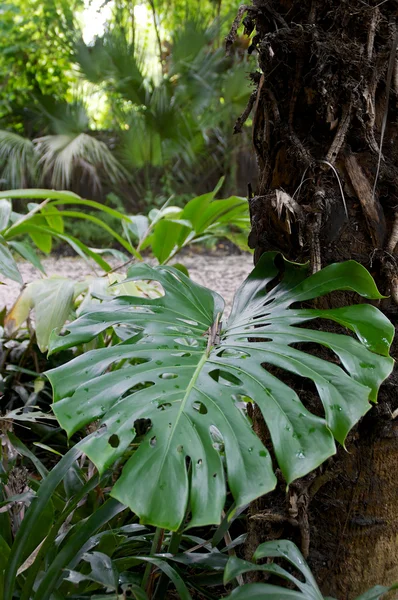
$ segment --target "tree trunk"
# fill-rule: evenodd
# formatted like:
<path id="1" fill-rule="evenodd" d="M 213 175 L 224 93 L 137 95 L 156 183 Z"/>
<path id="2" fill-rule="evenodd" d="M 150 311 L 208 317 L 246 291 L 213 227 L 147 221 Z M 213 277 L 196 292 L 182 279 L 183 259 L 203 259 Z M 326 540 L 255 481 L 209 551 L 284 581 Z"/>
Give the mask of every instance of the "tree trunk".
<path id="1" fill-rule="evenodd" d="M 371 271 L 382 293 L 389 296 L 377 305 L 396 323 L 398 295 L 398 273 L 395 247 L 398 240 L 398 124 L 397 1 L 391 0 L 253 0 L 251 5 L 242 6 L 227 39 L 227 46 L 233 42 L 242 19 L 247 33 L 253 35 L 249 51 L 257 51 L 260 71 L 251 75 L 256 87 L 247 110 L 237 121 L 236 132 L 253 110 L 253 142 L 259 166 L 259 186 L 250 202 L 252 225 L 250 244 L 255 250 L 255 261 L 265 250 L 281 250 L 287 258 L 296 261 L 309 260 L 313 273 L 332 262 L 355 259 Z M 381 389 L 378 406 L 360 423 L 347 442 L 347 453 L 341 448 L 337 455 L 315 473 L 292 485 L 287 497 L 284 486 L 252 505 L 249 521 L 248 556 L 260 542 L 271 537 L 291 537 L 301 546 L 325 594 L 344 599 L 352 598 L 376 583 L 388 584 L 398 579 L 398 427 L 396 373 Z M 269 438 L 263 422 L 255 411 L 254 426 L 265 441 Z M 342 296 L 323 301 L 335 306 L 348 299 Z M 288 524 L 293 513 L 300 523 L 299 532 Z M 310 396 L 304 381 L 297 389 Z"/>

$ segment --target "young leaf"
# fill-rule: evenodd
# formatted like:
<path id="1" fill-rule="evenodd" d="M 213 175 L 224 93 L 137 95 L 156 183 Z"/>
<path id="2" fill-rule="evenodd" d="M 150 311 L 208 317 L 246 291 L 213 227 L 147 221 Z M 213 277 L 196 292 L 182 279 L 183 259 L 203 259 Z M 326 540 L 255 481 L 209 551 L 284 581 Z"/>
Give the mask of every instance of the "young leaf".
<path id="1" fill-rule="evenodd" d="M 86 453 L 101 471 L 123 456 L 136 436 L 143 420 L 148 424 L 140 434 L 144 436 L 137 450 L 128 460 L 111 494 L 139 515 L 142 521 L 176 531 L 183 521 L 189 499 L 192 527 L 219 523 L 226 493 L 224 466 L 225 461 L 229 487 L 238 508 L 274 488 L 276 481 L 269 453 L 252 430 L 248 419 L 241 408 L 242 402 L 256 401 L 269 429 L 279 467 L 288 483 L 312 471 L 336 451 L 334 438 L 343 445 L 349 429 L 370 409 L 370 400 L 375 400 L 379 386 L 392 370 L 393 360 L 387 354 L 394 332 L 392 324 L 374 307 L 358 305 L 347 311 L 289 308 L 298 302 L 312 299 L 339 289 L 350 289 L 368 298 L 381 297 L 367 270 L 354 262 L 332 265 L 306 279 L 307 267 L 283 261 L 277 253 L 266 253 L 238 291 L 228 326 L 217 330 L 224 303 L 220 296 L 196 284 L 176 269 L 138 265 L 129 270 L 130 279 L 158 280 L 166 294 L 159 298 L 121 297 L 91 308 L 68 327 L 68 333 L 61 337 L 53 336 L 50 345 L 51 352 L 90 341 L 108 328 L 121 324 L 140 328 L 142 332 L 120 344 L 91 351 L 47 373 L 54 389 L 54 412 L 69 436 L 95 419 L 102 419 L 98 435 L 87 443 Z M 310 380 L 314 383 L 325 411 L 325 417 L 314 415 L 304 406 L 296 392 L 262 365 L 270 365 Z M 334 320 L 353 330 L 358 338 L 297 326 L 322 317 Z M 344 368 L 295 347 L 309 342 L 332 350 Z M 187 461 L 192 467 L 188 478 Z M 375 325 L 366 322 L 371 315 Z M 123 368 L 111 369 L 120 363 Z"/>
<path id="2" fill-rule="evenodd" d="M 70 314 L 73 306 L 75 284 L 73 281 L 63 278 L 50 278 L 35 281 L 29 284 L 23 291 L 6 317 L 5 323 L 9 331 L 13 331 L 19 328 L 21 324 L 25 321 L 31 309 L 33 309 L 35 315 L 36 335 L 38 346 L 43 353 L 47 348 L 50 335 L 53 329 L 62 327 Z"/>

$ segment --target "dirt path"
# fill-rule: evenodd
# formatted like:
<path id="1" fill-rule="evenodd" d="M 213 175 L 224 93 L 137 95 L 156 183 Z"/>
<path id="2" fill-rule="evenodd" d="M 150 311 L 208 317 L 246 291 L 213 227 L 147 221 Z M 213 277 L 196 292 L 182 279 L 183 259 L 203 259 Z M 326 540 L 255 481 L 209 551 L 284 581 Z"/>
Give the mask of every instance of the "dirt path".
<path id="1" fill-rule="evenodd" d="M 252 258 L 250 254 L 232 255 L 220 254 L 191 254 L 178 259 L 188 268 L 190 275 L 193 280 L 214 290 L 221 294 L 226 301 L 228 307 L 230 307 L 236 289 L 252 269 Z M 50 258 L 42 261 L 48 276 L 54 275 L 81 280 L 86 276 L 95 274 L 81 258 L 68 257 L 66 258 Z M 0 310 L 5 304 L 9 309 L 19 294 L 20 286 L 15 282 L 6 279 L 6 285 L 0 286 Z M 25 284 L 40 277 L 40 273 L 27 263 L 20 263 L 20 270 Z"/>

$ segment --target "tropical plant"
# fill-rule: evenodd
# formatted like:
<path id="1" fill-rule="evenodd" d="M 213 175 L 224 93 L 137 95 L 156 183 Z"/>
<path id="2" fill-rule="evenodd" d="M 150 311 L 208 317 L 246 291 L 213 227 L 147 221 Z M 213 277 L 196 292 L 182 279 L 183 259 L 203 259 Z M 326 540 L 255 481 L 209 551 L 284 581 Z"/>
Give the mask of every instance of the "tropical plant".
<path id="1" fill-rule="evenodd" d="M 289 564 L 289 568 L 293 567 L 294 571 L 301 575 L 301 580 L 289 570 L 280 566 L 273 561 L 265 564 L 254 564 L 232 556 L 228 561 L 224 574 L 224 582 L 226 583 L 250 571 L 256 571 L 279 577 L 285 580 L 297 590 L 266 583 L 247 584 L 235 589 L 227 599 L 234 600 L 263 600 L 267 598 L 274 600 L 325 600 L 302 554 L 292 542 L 285 540 L 278 540 L 261 544 L 254 554 L 253 559 L 255 563 L 263 558 L 282 559 Z M 377 586 L 360 595 L 356 600 L 378 600 L 387 593 L 398 588 L 398 584 L 387 587 Z"/>
<path id="2" fill-rule="evenodd" d="M 168 262 L 183 248 L 191 244 L 226 236 L 245 249 L 245 239 L 249 226 L 247 202 L 244 198 L 234 197 L 223 200 L 215 200 L 215 196 L 222 183 L 221 179 L 214 191 L 191 200 L 184 209 L 168 206 L 150 211 L 148 217 L 140 215 L 130 216 L 92 201 L 84 200 L 72 193 L 46 190 L 17 190 L 0 193 L 0 274 L 22 284 L 22 279 L 12 250 L 30 262 L 45 275 L 45 269 L 31 244 L 17 239 L 22 235 L 28 235 L 39 250 L 47 253 L 51 250 L 53 238 L 67 243 L 84 259 L 93 259 L 107 274 L 113 267 L 103 258 L 104 251 L 89 248 L 76 237 L 66 233 L 64 220 L 80 219 L 107 233 L 110 237 L 121 245 L 128 255 L 115 249 L 106 251 L 122 261 L 122 266 L 133 259 L 142 260 L 141 251 L 150 248 L 160 264 Z M 24 289 L 5 319 L 5 325 L 10 336 L 19 329 L 33 309 L 37 343 L 42 351 L 46 351 L 51 331 L 62 326 L 74 313 L 84 298 L 84 306 L 95 297 L 104 298 L 119 293 L 148 296 L 157 291 L 143 282 L 137 285 L 131 282 L 123 288 L 112 288 L 112 284 L 123 281 L 124 277 L 111 272 L 107 277 L 91 277 L 82 282 L 77 282 L 67 278 L 45 278 L 32 282 Z M 30 198 L 43 200 L 42 204 L 29 204 L 30 212 L 26 216 L 12 211 L 11 201 L 5 198 Z M 104 221 L 104 217 L 111 217 L 121 224 L 125 237 L 120 235 Z M 64 210 L 66 205 L 77 205 L 80 209 L 88 207 L 100 213 L 101 218 L 85 212 Z"/>
<path id="3" fill-rule="evenodd" d="M 288 262 L 276 253 L 266 253 L 238 292 L 227 325 L 222 324 L 223 301 L 220 296 L 196 284 L 175 268 L 137 265 L 130 269 L 127 280 L 155 280 L 163 287 L 164 297 L 153 299 L 123 296 L 88 309 L 59 336 L 54 334 L 50 343 L 50 353 L 85 343 L 105 334 L 108 345 L 90 351 L 47 374 L 54 388 L 54 413 L 70 436 L 94 420 L 100 419 L 98 433 L 84 444 L 84 451 L 102 473 L 116 461 L 127 461 L 111 495 L 131 508 L 143 522 L 177 531 L 187 518 L 190 527 L 219 523 L 225 501 L 226 477 L 237 509 L 273 489 L 276 481 L 269 453 L 251 428 L 245 409 L 248 403 L 256 402 L 268 426 L 276 458 L 287 483 L 307 474 L 336 452 L 335 440 L 343 445 L 349 431 L 370 408 L 382 381 L 391 373 L 393 361 L 388 354 L 394 331 L 392 324 L 374 306 L 363 304 L 333 309 L 301 308 L 297 305 L 340 289 L 351 290 L 371 300 L 381 297 L 369 273 L 354 261 L 332 265 L 307 278 L 307 266 Z M 293 390 L 273 372 L 274 367 L 313 381 L 324 409 L 324 416 L 312 414 Z M 313 319 L 332 320 L 352 331 L 357 338 L 305 327 Z M 299 343 L 329 348 L 340 362 L 330 362 L 295 346 Z M 139 430 L 146 435 L 132 446 Z"/>
<path id="4" fill-rule="evenodd" d="M 139 215 L 130 217 L 130 223 L 123 222 L 123 226 L 127 237 L 135 239 L 140 251 L 150 248 L 160 264 L 166 264 L 171 260 L 184 248 L 195 243 L 199 244 L 210 240 L 214 241 L 223 238 L 229 239 L 243 250 L 248 250 L 247 239 L 250 223 L 247 201 L 245 198 L 235 196 L 222 200 L 216 200 L 215 197 L 222 185 L 224 178 L 222 178 L 213 191 L 194 198 L 187 203 L 183 209 L 176 206 L 170 206 L 168 201 L 161 209 L 152 209 L 147 216 Z"/>
<path id="5" fill-rule="evenodd" d="M 141 256 L 132 245 L 101 219 L 89 213 L 83 212 L 82 207 L 108 214 L 120 221 L 130 221 L 126 215 L 107 206 L 90 200 L 85 200 L 70 192 L 59 192 L 52 190 L 14 190 L 0 193 L 0 273 L 4 276 L 22 283 L 22 279 L 15 261 L 11 253 L 11 248 L 43 272 L 43 268 L 35 251 L 28 243 L 18 241 L 19 236 L 28 236 L 37 248 L 42 252 L 49 254 L 52 248 L 53 239 L 59 240 L 70 245 L 77 254 L 86 260 L 91 259 L 104 271 L 108 272 L 112 270 L 111 265 L 103 258 L 99 252 L 91 249 L 78 239 L 64 231 L 64 218 L 81 219 L 94 223 L 105 231 L 131 255 L 141 260 Z M 25 199 L 36 199 L 43 200 L 42 204 L 28 203 L 29 212 L 25 214 L 14 213 L 10 199 Z M 81 210 L 65 210 L 64 206 L 77 205 Z M 64 209 L 59 210 L 58 205 Z"/>
<path id="6" fill-rule="evenodd" d="M 90 128 L 86 105 L 81 99 L 68 103 L 42 96 L 37 102 L 36 121 L 44 121 L 45 127 L 50 133 L 38 136 L 31 140 L 10 131 L 0 130 L 0 168 L 2 188 L 24 188 L 30 185 L 46 186 L 57 189 L 79 189 L 79 179 L 83 179 L 86 187 L 98 194 L 105 179 L 108 185 L 117 186 L 127 179 L 127 174 L 105 142 L 97 138 Z"/>

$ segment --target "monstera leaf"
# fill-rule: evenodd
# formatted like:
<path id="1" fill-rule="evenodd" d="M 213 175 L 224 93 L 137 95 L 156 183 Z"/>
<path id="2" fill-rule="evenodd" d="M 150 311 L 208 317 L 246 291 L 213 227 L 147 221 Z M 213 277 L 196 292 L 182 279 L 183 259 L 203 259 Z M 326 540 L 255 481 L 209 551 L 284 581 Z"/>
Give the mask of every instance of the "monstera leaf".
<path id="1" fill-rule="evenodd" d="M 356 262 L 334 264 L 307 278 L 307 267 L 285 261 L 278 253 L 266 253 L 237 293 L 232 313 L 225 327 L 221 322 L 224 303 L 219 295 L 194 283 L 179 271 L 169 267 L 134 266 L 129 272 L 130 279 L 157 280 L 165 293 L 159 298 L 119 297 L 95 307 L 71 324 L 63 336 L 54 336 L 49 346 L 52 352 L 89 341 L 110 328 L 130 333 L 119 344 L 90 351 L 47 374 L 54 388 L 54 411 L 60 423 L 70 435 L 95 419 L 101 419 L 97 435 L 89 439 L 84 450 L 101 472 L 119 459 L 129 457 L 111 494 L 139 515 L 143 522 L 174 530 L 180 526 L 189 511 L 191 527 L 219 523 L 225 499 L 227 480 L 237 508 L 274 489 L 276 482 L 270 454 L 252 429 L 245 410 L 247 403 L 255 402 L 261 411 L 269 431 L 278 463 L 287 483 L 310 472 L 336 451 L 335 440 L 342 444 L 353 425 L 368 411 L 381 383 L 391 373 L 393 361 L 388 355 L 394 328 L 378 309 L 368 304 L 324 310 L 317 308 L 296 308 L 304 302 L 337 290 L 352 290 L 367 298 L 381 298 L 369 273 Z M 284 372 L 313 381 L 324 410 L 313 415 L 285 380 Z M 307 328 L 308 321 L 320 318 L 334 321 L 350 330 L 356 337 Z M 328 361 L 316 355 L 321 346 L 332 352 L 333 359 Z"/>

